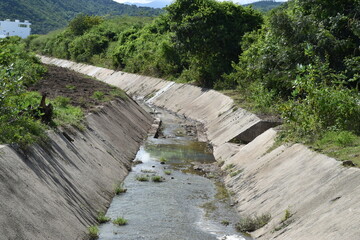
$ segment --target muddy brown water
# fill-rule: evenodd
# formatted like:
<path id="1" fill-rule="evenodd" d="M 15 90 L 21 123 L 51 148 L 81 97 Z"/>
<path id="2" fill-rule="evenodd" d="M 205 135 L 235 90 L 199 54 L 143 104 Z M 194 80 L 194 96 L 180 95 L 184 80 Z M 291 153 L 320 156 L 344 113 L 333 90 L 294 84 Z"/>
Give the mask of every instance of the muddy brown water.
<path id="1" fill-rule="evenodd" d="M 134 160 L 143 162 L 133 166 L 132 170 L 123 183 L 128 192 L 119 195 L 114 198 L 106 215 L 112 219 L 123 217 L 129 221 L 125 226 L 117 226 L 111 222 L 100 225 L 100 235 L 99 239 L 104 240 L 192 240 L 247 240 L 252 239 L 239 233 L 233 228 L 239 217 L 230 205 L 230 201 L 226 196 L 219 197 L 224 190 L 222 184 L 214 180 L 204 177 L 202 173 L 193 169 L 194 165 L 204 163 L 214 163 L 215 160 L 207 143 L 197 142 L 193 133 L 189 133 L 190 122 L 186 120 L 161 110 L 156 110 L 157 117 L 162 118 L 162 138 L 149 137 L 141 147 Z M 163 181 L 158 183 L 151 180 L 155 176 L 161 176 Z M 138 176 L 146 176 L 150 180 L 144 182 L 137 180 Z"/>

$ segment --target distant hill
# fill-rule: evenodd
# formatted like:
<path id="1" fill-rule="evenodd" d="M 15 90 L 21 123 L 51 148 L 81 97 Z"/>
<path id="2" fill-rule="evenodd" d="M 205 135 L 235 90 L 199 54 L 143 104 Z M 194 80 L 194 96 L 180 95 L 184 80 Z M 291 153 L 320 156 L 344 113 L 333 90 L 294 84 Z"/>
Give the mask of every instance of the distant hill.
<path id="1" fill-rule="evenodd" d="M 66 26 L 68 21 L 70 20 L 80 13 L 83 13 L 91 15 L 119 15 L 142 16 L 155 16 L 161 13 L 162 10 L 145 7 L 138 7 L 134 5 L 129 5 L 117 3 L 112 0 L 30 0 L 0 0 L 0 20 L 11 19 L 13 22 L 16 18 L 22 21 L 29 20 L 32 24 L 32 33 L 43 34 L 56 29 Z"/>
<path id="2" fill-rule="evenodd" d="M 148 3 L 128 3 L 124 2 L 127 4 L 135 4 L 137 6 L 146 7 L 159 8 L 163 8 L 169 5 L 176 0 L 155 0 L 153 1 L 152 1 Z"/>
<path id="3" fill-rule="evenodd" d="M 279 6 L 285 2 L 277 2 L 273 1 L 269 0 L 271 1 L 260 1 L 249 4 L 245 4 L 242 6 L 252 6 L 253 8 L 261 11 L 264 12 L 270 11 L 270 10 Z"/>

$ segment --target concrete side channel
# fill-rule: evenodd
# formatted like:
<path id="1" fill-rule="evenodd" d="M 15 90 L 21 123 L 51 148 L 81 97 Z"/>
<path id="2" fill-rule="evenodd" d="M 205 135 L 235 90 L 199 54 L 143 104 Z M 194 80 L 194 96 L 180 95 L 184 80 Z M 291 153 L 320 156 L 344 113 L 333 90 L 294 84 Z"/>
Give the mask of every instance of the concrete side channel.
<path id="1" fill-rule="evenodd" d="M 155 78 L 141 76 L 58 59 L 42 57 L 44 63 L 72 69 L 123 89 L 135 99 L 142 99 L 149 103 L 189 119 L 195 120 L 201 123 L 206 133 L 207 139 L 213 147 L 216 160 L 224 163 L 222 168 L 228 172 L 225 180 L 226 186 L 233 196 L 234 208 L 243 216 L 248 215 L 253 216 L 267 213 L 271 215 L 271 220 L 266 226 L 252 233 L 256 239 L 354 239 L 359 239 L 360 233 L 359 223 L 360 219 L 360 173 L 359 169 L 343 167 L 340 162 L 310 150 L 301 144 L 285 145 L 272 149 L 277 133 L 272 127 L 272 123 L 263 120 L 251 113 L 235 107 L 231 99 L 215 91 L 182 84 L 174 83 Z M 231 144 L 230 140 L 235 138 L 246 144 L 243 145 Z M 287 214 L 287 222 L 282 221 Z M 230 165 L 232 170 L 228 171 Z"/>
<path id="2" fill-rule="evenodd" d="M 99 211 L 105 212 L 114 194 L 114 189 L 124 179 L 131 167 L 131 163 L 151 126 L 153 118 L 133 101 L 117 100 L 99 109 L 96 113 L 91 114 L 86 117 L 88 125 L 83 131 L 71 128 L 48 132 L 49 140 L 41 145 L 34 145 L 25 150 L 18 149 L 7 145 L 0 146 L 0 239 L 5 240 L 55 240 L 86 239 L 88 226 L 97 224 L 96 218 Z"/>

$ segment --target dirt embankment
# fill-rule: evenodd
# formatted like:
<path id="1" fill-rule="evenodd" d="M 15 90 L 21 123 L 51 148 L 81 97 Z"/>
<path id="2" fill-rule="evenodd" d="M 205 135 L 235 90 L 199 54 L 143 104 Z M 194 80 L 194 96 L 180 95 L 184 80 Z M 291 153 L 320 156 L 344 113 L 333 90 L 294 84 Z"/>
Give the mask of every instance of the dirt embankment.
<path id="1" fill-rule="evenodd" d="M 83 132 L 70 128 L 65 131 L 59 130 L 50 131 L 48 141 L 41 145 L 35 145 L 24 151 L 5 145 L 0 145 L 0 239 L 29 240 L 56 239 L 82 239 L 86 237 L 87 227 L 96 223 L 96 217 L 99 211 L 105 211 L 113 196 L 115 186 L 121 182 L 126 175 L 130 166 L 130 161 L 134 158 L 141 142 L 147 134 L 153 120 L 149 115 L 130 99 L 126 100 L 117 99 L 87 116 L 87 127 Z M 84 93 L 96 90 L 106 91 L 107 86 L 97 86 L 98 82 L 82 83 L 83 79 L 74 77 L 65 72 L 65 77 L 59 78 L 64 73 L 57 68 L 51 67 L 48 78 L 54 70 L 57 77 L 46 79 L 38 89 L 48 92 L 52 98 L 58 95 L 77 98 L 84 97 Z M 68 84 L 75 85 L 77 90 L 66 88 Z M 89 94 L 85 96 L 87 100 L 93 101 Z M 67 90 L 71 90 L 68 96 Z M 65 89 L 61 86 L 65 84 Z"/>
<path id="2" fill-rule="evenodd" d="M 41 80 L 36 83 L 28 88 L 29 91 L 37 91 L 41 93 L 47 93 L 48 98 L 65 97 L 70 99 L 70 104 L 74 106 L 79 106 L 87 112 L 91 111 L 95 106 L 99 106 L 105 102 L 100 99 L 93 96 L 95 92 L 100 92 L 104 94 L 103 99 L 109 98 L 113 97 L 109 94 L 117 88 L 94 79 L 90 77 L 68 69 L 51 65 L 46 65 L 48 70 Z"/>

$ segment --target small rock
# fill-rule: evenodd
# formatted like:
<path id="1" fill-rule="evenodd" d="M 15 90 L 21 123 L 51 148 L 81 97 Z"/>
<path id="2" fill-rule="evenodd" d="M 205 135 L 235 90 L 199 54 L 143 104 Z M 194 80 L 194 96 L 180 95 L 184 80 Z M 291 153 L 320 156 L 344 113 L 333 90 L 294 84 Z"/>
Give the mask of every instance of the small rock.
<path id="1" fill-rule="evenodd" d="M 193 168 L 194 170 L 201 171 L 203 170 L 203 168 L 199 166 L 195 165 Z"/>
<path id="2" fill-rule="evenodd" d="M 350 160 L 345 160 L 347 161 L 343 161 L 342 165 L 346 167 L 352 167 L 357 166 Z"/>
<path id="3" fill-rule="evenodd" d="M 139 160 L 135 160 L 134 162 L 133 160 L 133 164 L 137 165 L 138 164 L 142 164 L 143 162 Z"/>

